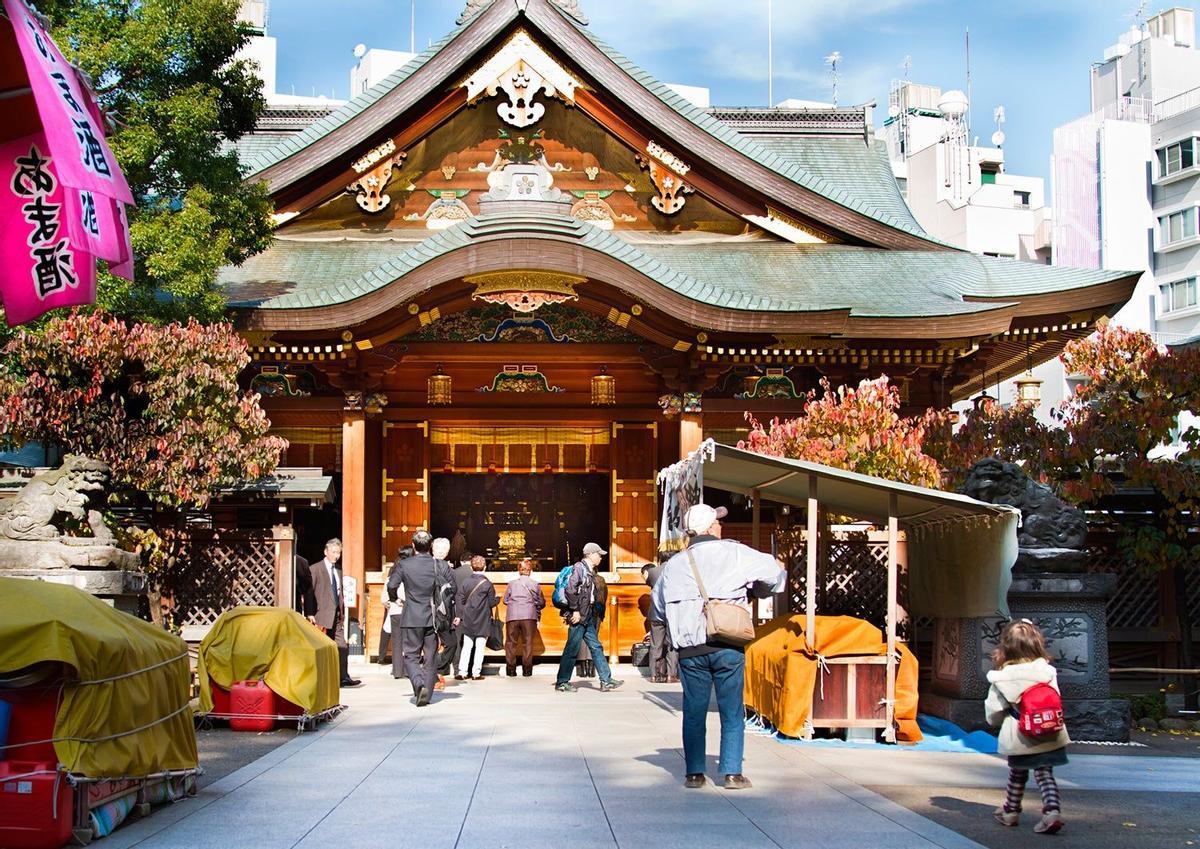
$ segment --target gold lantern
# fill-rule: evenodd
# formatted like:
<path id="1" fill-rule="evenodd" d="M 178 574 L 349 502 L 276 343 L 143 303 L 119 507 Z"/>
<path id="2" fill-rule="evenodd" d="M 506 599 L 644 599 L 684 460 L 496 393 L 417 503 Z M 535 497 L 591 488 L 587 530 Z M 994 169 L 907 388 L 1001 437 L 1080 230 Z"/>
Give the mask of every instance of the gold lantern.
<path id="1" fill-rule="evenodd" d="M 1016 380 L 1017 399 L 1019 403 L 1039 406 L 1042 400 L 1041 387 L 1044 381 L 1034 376 L 1032 371 L 1028 371 Z"/>
<path id="2" fill-rule="evenodd" d="M 443 373 L 440 363 L 436 372 L 427 378 L 427 403 L 431 406 L 449 406 L 452 402 L 452 380 L 451 376 Z"/>
<path id="3" fill-rule="evenodd" d="M 601 372 L 591 378 L 591 405 L 596 406 L 612 406 L 616 404 L 615 389 L 615 378 L 606 373 L 606 368 L 602 367 Z"/>

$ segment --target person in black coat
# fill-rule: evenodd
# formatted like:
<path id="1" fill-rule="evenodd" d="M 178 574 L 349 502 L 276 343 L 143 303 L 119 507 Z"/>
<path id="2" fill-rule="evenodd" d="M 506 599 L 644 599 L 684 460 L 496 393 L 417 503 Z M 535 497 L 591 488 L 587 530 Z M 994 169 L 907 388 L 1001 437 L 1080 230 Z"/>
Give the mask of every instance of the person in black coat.
<path id="1" fill-rule="evenodd" d="M 407 676 L 412 684 L 417 706 L 428 705 L 432 695 L 438 659 L 438 638 L 435 626 L 435 610 L 442 587 L 453 584 L 448 568 L 434 559 L 431 553 L 433 538 L 426 530 L 418 530 L 412 539 L 415 555 L 395 564 L 387 582 L 388 599 L 395 601 L 402 585 L 406 602 L 400 618 L 401 642 Z"/>
<path id="2" fill-rule="evenodd" d="M 452 668 L 457 674 L 461 658 L 463 638 L 462 630 L 456 624 L 451 633 L 452 645 L 447 645 L 443 650 L 442 662 L 439 666 L 439 673 L 443 675 L 449 674 Z M 463 556 L 457 561 L 453 559 L 453 541 L 449 563 L 455 587 L 455 595 L 456 599 L 459 590 L 472 575 L 473 571 L 471 567 L 472 555 L 464 552 Z M 462 681 L 462 677 L 456 674 L 455 678 Z"/>
<path id="3" fill-rule="evenodd" d="M 486 567 L 486 560 L 478 554 L 471 559 L 472 576 L 464 581 L 458 590 L 455 607 L 457 616 L 454 622 L 462 635 L 461 663 L 456 669 L 456 680 L 462 680 L 466 677 L 483 681 L 482 668 L 487 641 L 491 626 L 492 610 L 500 603 L 492 582 L 483 573 Z"/>

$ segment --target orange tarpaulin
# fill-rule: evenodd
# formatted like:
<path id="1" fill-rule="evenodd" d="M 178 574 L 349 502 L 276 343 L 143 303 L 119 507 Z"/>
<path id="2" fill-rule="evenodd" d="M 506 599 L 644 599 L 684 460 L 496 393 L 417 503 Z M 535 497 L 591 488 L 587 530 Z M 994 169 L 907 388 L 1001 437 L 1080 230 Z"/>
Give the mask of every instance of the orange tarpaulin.
<path id="1" fill-rule="evenodd" d="M 853 617 L 816 616 L 816 645 L 811 647 L 805 637 L 803 614 L 779 618 L 758 627 L 758 637 L 746 650 L 745 687 L 745 703 L 785 735 L 799 737 L 810 715 L 819 667 L 818 657 L 829 658 L 850 655 L 886 655 L 886 643 L 880 630 L 869 623 Z M 897 740 L 915 743 L 923 738 L 916 721 L 918 697 L 918 665 L 915 657 L 903 643 L 897 643 L 900 659 L 896 677 L 895 718 L 898 726 Z"/>

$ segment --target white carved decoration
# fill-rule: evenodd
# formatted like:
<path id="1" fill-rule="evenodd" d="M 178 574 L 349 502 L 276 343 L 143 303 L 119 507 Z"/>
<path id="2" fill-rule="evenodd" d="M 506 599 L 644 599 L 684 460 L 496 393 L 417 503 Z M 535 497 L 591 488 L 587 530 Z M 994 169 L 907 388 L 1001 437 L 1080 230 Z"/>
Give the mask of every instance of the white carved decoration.
<path id="1" fill-rule="evenodd" d="M 545 113 L 545 106 L 533 100 L 542 91 L 548 97 L 558 97 L 568 103 L 574 104 L 574 91 L 583 84 L 564 69 L 522 29 L 517 31 L 503 46 L 462 84 L 467 90 L 468 103 L 474 103 L 485 95 L 494 96 L 503 91 L 508 101 L 497 105 L 497 112 L 501 119 L 512 126 L 525 127 L 536 123 Z"/>
<path id="2" fill-rule="evenodd" d="M 365 157 L 352 165 L 360 175 L 357 180 L 346 187 L 346 191 L 356 196 L 356 201 L 362 210 L 371 214 L 379 213 L 389 205 L 391 199 L 385 190 L 392 177 L 393 166 L 403 160 L 407 154 L 403 152 L 392 155 L 396 147 L 389 140 L 390 150 L 380 153 L 386 145 L 372 151 Z"/>

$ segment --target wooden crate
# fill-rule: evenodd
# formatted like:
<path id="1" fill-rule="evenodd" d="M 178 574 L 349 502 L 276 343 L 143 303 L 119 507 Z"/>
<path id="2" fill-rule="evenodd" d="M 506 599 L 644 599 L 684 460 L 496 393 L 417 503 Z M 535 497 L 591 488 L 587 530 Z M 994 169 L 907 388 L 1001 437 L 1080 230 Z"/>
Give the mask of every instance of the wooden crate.
<path id="1" fill-rule="evenodd" d="M 844 656 L 825 658 L 826 669 L 818 669 L 820 679 L 814 688 L 811 724 L 814 728 L 886 728 L 887 657 L 883 656 Z"/>

